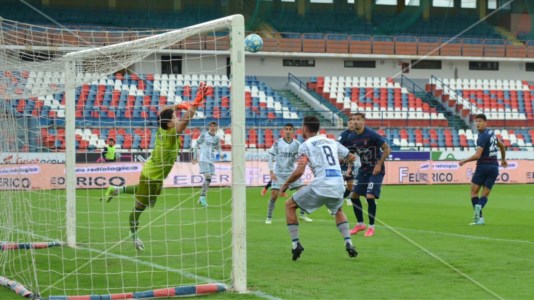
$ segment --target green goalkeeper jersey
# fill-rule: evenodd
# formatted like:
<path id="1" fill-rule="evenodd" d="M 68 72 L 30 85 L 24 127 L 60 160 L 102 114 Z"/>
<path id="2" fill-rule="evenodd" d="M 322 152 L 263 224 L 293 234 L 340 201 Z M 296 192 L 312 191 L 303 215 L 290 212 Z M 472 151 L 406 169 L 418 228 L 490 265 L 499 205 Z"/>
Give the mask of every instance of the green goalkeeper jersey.
<path id="1" fill-rule="evenodd" d="M 142 174 L 149 179 L 158 180 L 164 180 L 170 172 L 178 156 L 179 151 L 181 147 L 181 142 L 175 128 L 165 130 L 159 127 L 156 134 L 155 145 L 150 157 L 145 164 L 142 170 Z"/>

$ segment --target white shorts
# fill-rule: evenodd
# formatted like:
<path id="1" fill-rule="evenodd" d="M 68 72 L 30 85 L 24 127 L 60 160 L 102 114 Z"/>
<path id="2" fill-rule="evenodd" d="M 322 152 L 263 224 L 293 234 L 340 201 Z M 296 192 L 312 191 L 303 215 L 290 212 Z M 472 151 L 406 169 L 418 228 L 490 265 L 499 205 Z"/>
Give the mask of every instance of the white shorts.
<path id="1" fill-rule="evenodd" d="M 292 197 L 298 206 L 307 213 L 311 213 L 324 205 L 332 212 L 336 213 L 343 205 L 344 201 L 342 196 L 336 198 L 326 197 L 319 195 L 314 191 L 312 187 L 308 185 L 302 188 L 295 193 Z"/>
<path id="2" fill-rule="evenodd" d="M 275 190 L 273 189 L 279 190 L 281 187 L 286 181 L 290 176 L 292 174 L 280 174 L 282 175 L 275 174 L 276 176 L 276 180 L 272 181 L 271 189 Z M 299 179 L 290 184 L 288 189 L 291 190 L 297 189 L 304 185 L 304 183 Z"/>
<path id="3" fill-rule="evenodd" d="M 207 175 L 214 175 L 215 173 L 215 168 L 213 163 L 207 162 L 199 162 L 199 164 L 200 174 Z"/>

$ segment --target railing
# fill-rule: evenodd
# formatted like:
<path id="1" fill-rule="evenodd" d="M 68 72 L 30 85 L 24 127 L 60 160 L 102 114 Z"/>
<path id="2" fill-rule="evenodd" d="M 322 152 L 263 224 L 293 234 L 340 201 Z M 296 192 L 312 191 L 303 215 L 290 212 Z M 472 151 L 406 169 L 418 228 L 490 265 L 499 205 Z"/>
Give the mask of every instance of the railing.
<path id="1" fill-rule="evenodd" d="M 299 88 L 304 90 L 316 100 L 327 108 L 330 109 L 333 116 L 336 115 L 342 119 L 346 122 L 348 121 L 348 118 L 344 112 L 340 110 L 327 100 L 313 90 L 308 88 L 307 83 L 301 80 L 297 77 L 290 73 L 288 73 L 288 83 L 292 82 L 298 85 Z M 334 117 L 332 117 L 332 124 L 335 124 Z"/>
<path id="2" fill-rule="evenodd" d="M 514 44 L 504 39 L 462 38 L 451 39 L 446 37 L 410 36 L 386 36 L 357 34 L 291 33 L 263 33 L 264 45 L 262 52 L 294 52 L 317 53 L 360 54 L 391 55 L 434 56 L 534 58 L 534 41 L 525 41 L 520 44 Z M 34 46 L 37 39 L 40 46 L 57 47 L 82 47 L 103 46 L 137 39 L 162 32 L 162 30 L 126 31 L 98 29 L 91 31 L 79 28 L 73 28 L 66 36 L 62 29 L 35 26 L 19 27 L 14 35 L 6 35 L 4 44 L 22 47 Z M 173 45 L 172 49 L 199 50 L 228 50 L 231 45 L 227 36 L 220 36 L 206 35 L 192 41 L 186 40 Z"/>

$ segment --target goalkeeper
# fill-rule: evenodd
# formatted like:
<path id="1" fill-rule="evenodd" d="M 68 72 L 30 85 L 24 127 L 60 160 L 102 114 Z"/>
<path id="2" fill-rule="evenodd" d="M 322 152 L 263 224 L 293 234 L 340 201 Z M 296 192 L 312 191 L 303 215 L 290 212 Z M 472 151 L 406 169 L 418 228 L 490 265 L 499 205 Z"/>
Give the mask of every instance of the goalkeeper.
<path id="1" fill-rule="evenodd" d="M 146 162 L 142 169 L 138 185 L 118 187 L 119 186 L 110 186 L 105 193 L 105 197 L 108 203 L 115 196 L 123 193 L 135 195 L 135 206 L 129 216 L 130 231 L 134 246 L 139 251 L 144 251 L 144 244 L 138 236 L 139 219 L 144 210 L 148 207 L 153 207 L 157 199 L 161 192 L 164 180 L 171 171 L 176 160 L 181 146 L 179 135 L 184 131 L 192 118 L 193 118 L 198 107 L 204 100 L 207 93 L 207 88 L 205 83 L 201 82 L 195 100 L 191 103 L 181 103 L 176 105 L 164 106 L 160 111 L 158 115 L 158 123 L 159 127 L 156 136 L 154 148 L 149 159 Z M 187 110 L 180 120 L 175 113 L 176 110 Z"/>

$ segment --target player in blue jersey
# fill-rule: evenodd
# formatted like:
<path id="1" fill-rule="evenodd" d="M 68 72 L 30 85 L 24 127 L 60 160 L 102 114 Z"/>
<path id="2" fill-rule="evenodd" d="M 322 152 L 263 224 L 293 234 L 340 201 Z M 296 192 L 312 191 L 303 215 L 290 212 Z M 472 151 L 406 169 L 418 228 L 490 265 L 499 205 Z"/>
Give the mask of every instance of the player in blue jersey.
<path id="1" fill-rule="evenodd" d="M 348 163 L 343 161 L 341 163 L 341 168 L 343 176 L 345 183 L 345 191 L 343 197 L 346 198 L 349 196 L 353 188 L 354 176 L 361 165 L 359 158 L 357 158 L 352 165 L 351 171 L 347 172 L 348 168 Z M 341 133 L 338 138 L 338 142 L 342 145 L 348 148 L 349 147 L 348 142 L 348 138 L 353 131 L 355 130 L 354 125 L 354 120 L 352 115 L 348 121 L 348 125 L 347 129 L 342 132 Z M 352 202 L 347 198 L 347 205 L 352 205 Z"/>
<path id="2" fill-rule="evenodd" d="M 349 135 L 348 140 L 349 149 L 355 153 L 360 158 L 361 164 L 356 177 L 351 197 L 354 212 L 358 222 L 350 232 L 353 235 L 366 229 L 364 222 L 362 207 L 360 196 L 365 196 L 368 206 L 369 227 L 364 236 L 369 237 L 374 235 L 375 231 L 374 226 L 377 208 L 375 199 L 379 199 L 383 180 L 385 175 L 385 166 L 384 162 L 390 153 L 390 147 L 383 137 L 371 129 L 365 127 L 365 113 L 355 113 L 352 117 L 354 121 L 355 130 Z"/>
<path id="3" fill-rule="evenodd" d="M 474 222 L 469 225 L 484 225 L 485 221 L 483 216 L 482 211 L 486 204 L 492 188 L 498 176 L 499 172 L 498 168 L 499 166 L 497 156 L 499 148 L 501 155 L 501 166 L 505 167 L 509 166 L 506 160 L 506 152 L 504 144 L 498 140 L 493 130 L 487 128 L 487 117 L 483 114 L 478 114 L 475 118 L 475 123 L 478 131 L 477 146 L 476 153 L 466 159 L 459 162 L 459 165 L 462 166 L 466 163 L 472 161 L 477 161 L 476 169 L 471 181 L 471 200 L 474 211 Z M 479 195 L 481 187 L 483 187 L 480 198 Z"/>

